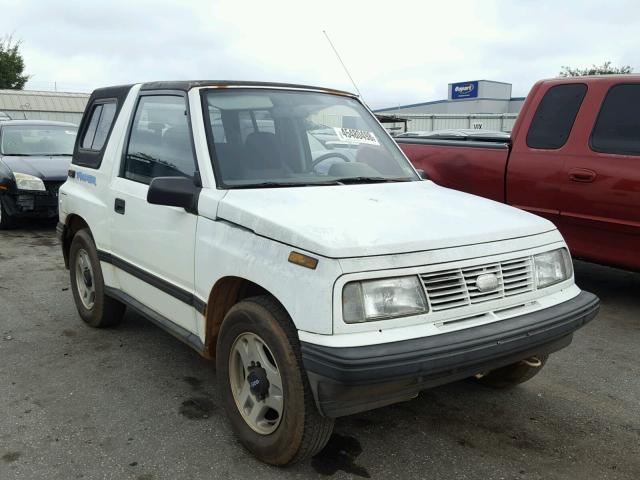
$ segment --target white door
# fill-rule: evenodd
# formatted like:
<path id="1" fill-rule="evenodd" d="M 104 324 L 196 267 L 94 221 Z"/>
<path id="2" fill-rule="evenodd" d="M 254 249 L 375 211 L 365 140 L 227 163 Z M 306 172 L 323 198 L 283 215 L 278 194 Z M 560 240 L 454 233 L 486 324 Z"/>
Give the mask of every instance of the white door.
<path id="1" fill-rule="evenodd" d="M 179 176 L 194 177 L 197 169 L 191 135 L 186 96 L 182 92 L 168 93 L 142 92 L 139 97 L 122 158 L 120 172 L 112 181 L 110 205 L 112 244 L 112 262 L 122 291 L 148 308 L 190 332 L 196 332 L 196 315 L 193 306 L 194 278 L 194 251 L 197 216 L 181 208 L 149 204 L 146 199 L 149 184 L 154 177 Z"/>

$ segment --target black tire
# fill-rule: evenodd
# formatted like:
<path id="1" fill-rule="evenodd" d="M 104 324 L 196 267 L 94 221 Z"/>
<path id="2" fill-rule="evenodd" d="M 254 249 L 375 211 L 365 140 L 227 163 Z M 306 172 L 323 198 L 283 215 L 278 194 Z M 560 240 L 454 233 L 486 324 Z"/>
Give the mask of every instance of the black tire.
<path id="1" fill-rule="evenodd" d="M 539 373 L 547 362 L 548 355 L 539 355 L 535 357 L 540 361 L 540 366 L 531 366 L 525 361 L 518 362 L 493 370 L 481 377 L 474 379 L 481 384 L 493 388 L 500 389 L 512 387 L 525 382 L 529 380 Z"/>
<path id="2" fill-rule="evenodd" d="M 15 218 L 14 218 L 8 214 L 4 206 L 3 198 L 0 196 L 0 230 L 4 230 L 11 229 L 15 227 Z"/>
<path id="3" fill-rule="evenodd" d="M 88 229 L 82 229 L 75 234 L 71 243 L 69 255 L 69 262 L 71 289 L 78 312 L 83 321 L 94 328 L 101 328 L 115 325 L 121 321 L 125 310 L 125 305 L 118 301 L 106 295 L 103 277 L 95 245 L 91 235 Z M 93 272 L 93 277 L 95 288 L 95 299 L 91 308 L 86 308 L 80 297 L 76 280 L 76 262 L 78 262 L 78 254 L 82 249 L 87 253 Z"/>
<path id="4" fill-rule="evenodd" d="M 228 313 L 223 321 L 217 343 L 216 358 L 216 365 L 219 389 L 229 419 L 234 431 L 242 445 L 261 461 L 273 465 L 281 466 L 301 461 L 314 455 L 325 446 L 333 430 L 333 419 L 322 417 L 317 409 L 301 359 L 299 342 L 297 332 L 284 308 L 270 296 L 259 296 L 247 299 L 234 306 Z M 237 406 L 232 393 L 229 371 L 230 353 L 235 340 L 244 333 L 251 333 L 260 336 L 274 356 L 282 377 L 284 397 L 284 409 L 279 425 L 275 431 L 267 435 L 257 433 L 246 423 Z"/>

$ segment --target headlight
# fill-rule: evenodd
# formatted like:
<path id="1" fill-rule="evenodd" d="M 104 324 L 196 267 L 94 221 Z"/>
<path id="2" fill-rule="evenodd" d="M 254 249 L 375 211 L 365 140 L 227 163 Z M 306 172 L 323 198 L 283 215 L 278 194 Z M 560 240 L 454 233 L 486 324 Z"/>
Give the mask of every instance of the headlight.
<path id="1" fill-rule="evenodd" d="M 16 180 L 16 185 L 19 190 L 42 191 L 46 191 L 44 183 L 40 178 L 24 173 L 14 172 L 15 182 Z"/>
<path id="2" fill-rule="evenodd" d="M 564 247 L 559 249 L 542 253 L 534 256 L 535 271 L 537 288 L 542 288 L 564 281 L 572 276 L 572 262 L 568 251 Z"/>
<path id="3" fill-rule="evenodd" d="M 346 323 L 356 323 L 426 313 L 428 309 L 423 288 L 417 276 L 408 276 L 356 282 L 351 282 L 345 285 L 342 293 L 343 307 L 343 318 Z"/>

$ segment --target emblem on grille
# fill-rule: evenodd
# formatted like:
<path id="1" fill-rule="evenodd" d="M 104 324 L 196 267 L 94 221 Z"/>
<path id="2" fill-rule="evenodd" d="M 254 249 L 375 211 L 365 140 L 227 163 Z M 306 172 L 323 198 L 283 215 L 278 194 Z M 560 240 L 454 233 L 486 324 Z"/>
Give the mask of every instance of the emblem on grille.
<path id="1" fill-rule="evenodd" d="M 492 273 L 485 274 L 479 275 L 476 279 L 476 286 L 480 292 L 489 292 L 497 289 L 499 285 L 498 279 L 496 275 Z"/>

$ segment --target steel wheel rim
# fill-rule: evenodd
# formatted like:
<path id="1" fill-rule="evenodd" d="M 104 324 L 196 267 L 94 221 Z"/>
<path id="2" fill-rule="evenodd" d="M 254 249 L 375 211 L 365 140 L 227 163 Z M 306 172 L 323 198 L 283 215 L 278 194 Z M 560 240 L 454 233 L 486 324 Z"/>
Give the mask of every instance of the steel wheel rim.
<path id="1" fill-rule="evenodd" d="M 274 357 L 271 351 L 262 338 L 252 332 L 246 332 L 237 336 L 230 350 L 229 361 L 229 375 L 231 391 L 238 410 L 249 427 L 256 432 L 263 435 L 268 435 L 274 432 L 280 424 L 284 410 L 284 398 L 281 374 Z M 257 367 L 264 369 L 269 386 L 265 397 L 261 398 L 254 393 L 248 379 L 250 372 Z"/>
<path id="2" fill-rule="evenodd" d="M 89 310 L 93 308 L 95 301 L 95 277 L 88 254 L 84 249 L 80 249 L 78 252 L 75 265 L 75 275 L 77 291 L 81 301 L 84 307 Z"/>

